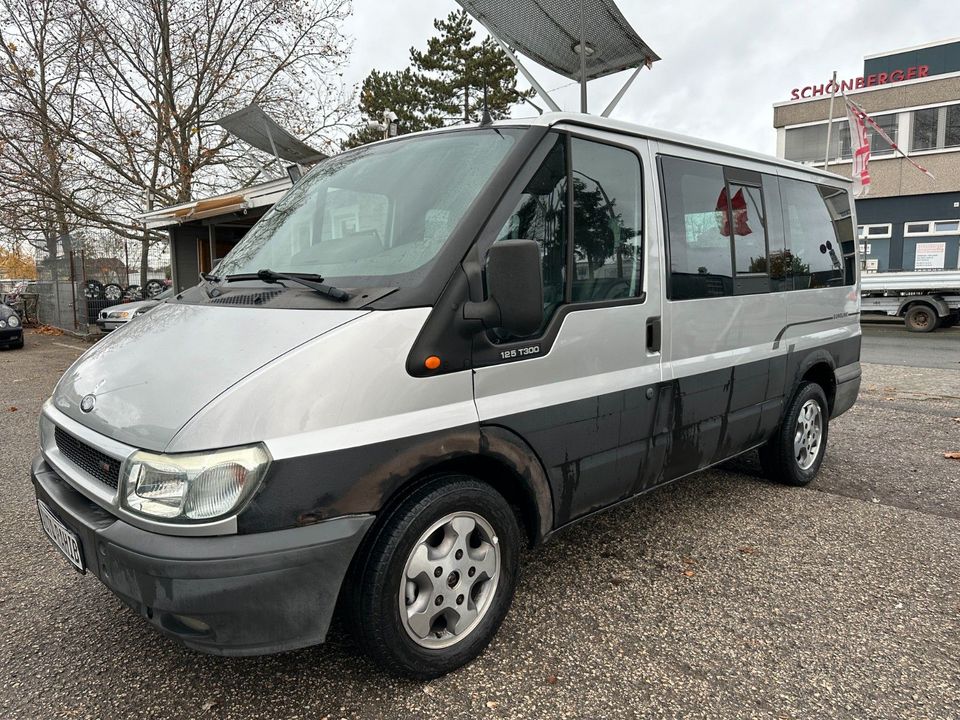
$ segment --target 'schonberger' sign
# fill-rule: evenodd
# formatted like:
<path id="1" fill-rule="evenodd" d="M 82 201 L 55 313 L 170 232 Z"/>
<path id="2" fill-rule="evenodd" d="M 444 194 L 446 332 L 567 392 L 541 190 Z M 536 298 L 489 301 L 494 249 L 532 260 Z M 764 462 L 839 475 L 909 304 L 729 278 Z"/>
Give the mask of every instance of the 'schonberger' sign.
<path id="1" fill-rule="evenodd" d="M 853 90 L 927 77 L 929 73 L 929 65 L 920 65 L 901 70 L 895 70 L 888 73 L 882 72 L 835 83 L 831 80 L 824 84 L 791 89 L 791 100 L 807 99 L 830 95 L 834 92 L 845 92 Z"/>

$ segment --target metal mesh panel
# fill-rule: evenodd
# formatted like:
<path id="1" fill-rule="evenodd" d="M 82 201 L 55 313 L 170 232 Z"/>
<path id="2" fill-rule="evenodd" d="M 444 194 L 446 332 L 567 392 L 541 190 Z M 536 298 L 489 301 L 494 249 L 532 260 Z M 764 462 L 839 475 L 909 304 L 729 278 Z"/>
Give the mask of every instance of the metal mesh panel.
<path id="1" fill-rule="evenodd" d="M 579 44 L 581 3 L 569 0 L 457 0 L 460 5 L 498 37 L 513 48 L 555 72 L 575 80 L 580 80 L 580 57 L 574 47 Z M 644 42 L 628 23 L 612 0 L 583 0 L 584 34 L 587 47 L 586 79 L 591 80 L 660 59 Z"/>
<path id="2" fill-rule="evenodd" d="M 87 445 L 58 427 L 55 430 L 55 438 L 56 444 L 61 454 L 88 474 L 108 486 L 114 489 L 118 488 L 121 461 L 111 457 Z"/>
<path id="3" fill-rule="evenodd" d="M 274 298 L 283 291 L 275 290 L 273 291 L 265 291 L 253 293 L 237 294 L 232 294 L 213 298 L 208 301 L 212 304 L 244 306 L 254 306 L 263 304 Z"/>

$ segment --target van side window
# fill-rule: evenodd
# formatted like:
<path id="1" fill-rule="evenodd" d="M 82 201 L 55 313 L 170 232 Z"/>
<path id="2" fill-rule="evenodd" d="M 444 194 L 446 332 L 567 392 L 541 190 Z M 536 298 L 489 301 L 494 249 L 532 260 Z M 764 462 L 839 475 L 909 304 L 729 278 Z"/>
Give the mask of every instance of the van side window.
<path id="1" fill-rule="evenodd" d="M 497 240 L 510 239 L 524 239 L 535 240 L 541 248 L 544 301 L 544 326 L 565 298 L 567 210 L 567 185 L 566 138 L 562 135 L 557 137 L 555 144 L 535 174 L 527 184 L 516 206 L 497 236 Z"/>
<path id="2" fill-rule="evenodd" d="M 572 302 L 587 302 L 636 297 L 642 293 L 642 214 L 640 165 L 638 157 L 629 150 L 573 137 L 571 141 L 573 187 L 574 271 L 572 281 Z"/>
<path id="3" fill-rule="evenodd" d="M 732 294 L 733 277 L 728 206 L 725 181 L 722 166 L 665 156 L 660 158 L 667 219 L 670 262 L 669 298 L 676 300 L 725 296 Z"/>
<path id="4" fill-rule="evenodd" d="M 780 190 L 787 246 L 793 258 L 792 266 L 795 290 L 840 286 L 844 284 L 843 251 L 837 236 L 830 213 L 816 184 L 790 179 L 780 178 Z"/>
<path id="5" fill-rule="evenodd" d="M 731 227 L 733 235 L 735 260 L 735 279 L 734 288 L 735 294 L 748 294 L 769 292 L 768 261 L 766 235 L 766 219 L 762 192 L 760 187 L 730 183 L 728 185 L 732 219 Z"/>
<path id="6" fill-rule="evenodd" d="M 827 206 L 835 230 L 835 234 L 842 250 L 844 269 L 844 285 L 853 285 L 856 281 L 856 273 L 855 246 L 856 238 L 851 213 L 849 194 L 847 190 L 838 188 L 820 185 L 819 189 Z"/>

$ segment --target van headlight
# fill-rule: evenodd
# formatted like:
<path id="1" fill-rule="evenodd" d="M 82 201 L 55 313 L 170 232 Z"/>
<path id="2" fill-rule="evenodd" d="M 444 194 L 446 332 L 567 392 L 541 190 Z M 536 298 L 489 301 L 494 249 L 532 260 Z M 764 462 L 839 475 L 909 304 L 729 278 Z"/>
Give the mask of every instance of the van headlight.
<path id="1" fill-rule="evenodd" d="M 124 464 L 122 481 L 123 503 L 126 508 L 142 515 L 176 521 L 197 521 L 214 519 L 230 513 L 252 494 L 264 476 L 270 461 L 267 451 L 259 445 L 210 452 L 166 455 L 139 451 L 130 456 Z"/>

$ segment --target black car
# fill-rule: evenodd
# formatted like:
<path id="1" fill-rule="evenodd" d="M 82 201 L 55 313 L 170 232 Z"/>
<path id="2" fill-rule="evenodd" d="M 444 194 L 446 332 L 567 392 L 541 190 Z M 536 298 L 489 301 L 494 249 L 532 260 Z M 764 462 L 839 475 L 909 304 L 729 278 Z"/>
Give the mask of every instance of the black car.
<path id="1" fill-rule="evenodd" d="M 19 316 L 15 309 L 7 305 L 0 303 L 0 348 L 22 348 L 24 344 L 23 333 L 21 321 Z"/>

